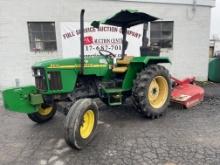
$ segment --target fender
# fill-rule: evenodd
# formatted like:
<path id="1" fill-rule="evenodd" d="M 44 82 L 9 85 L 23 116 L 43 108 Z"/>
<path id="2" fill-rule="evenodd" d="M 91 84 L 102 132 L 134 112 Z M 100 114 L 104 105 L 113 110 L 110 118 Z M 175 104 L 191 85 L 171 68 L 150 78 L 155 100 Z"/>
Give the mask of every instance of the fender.
<path id="1" fill-rule="evenodd" d="M 131 62 L 132 63 L 142 63 L 146 65 L 152 64 L 163 63 L 170 63 L 171 65 L 171 62 L 168 57 L 152 56 L 147 56 L 145 57 L 134 57 Z"/>
<path id="2" fill-rule="evenodd" d="M 152 56 L 146 56 L 144 57 L 134 57 L 128 67 L 128 70 L 125 76 L 122 87 L 123 89 L 128 91 L 129 89 L 130 91 L 133 86 L 133 80 L 135 80 L 137 75 L 142 69 L 148 65 L 162 63 L 171 63 L 168 57 Z"/>

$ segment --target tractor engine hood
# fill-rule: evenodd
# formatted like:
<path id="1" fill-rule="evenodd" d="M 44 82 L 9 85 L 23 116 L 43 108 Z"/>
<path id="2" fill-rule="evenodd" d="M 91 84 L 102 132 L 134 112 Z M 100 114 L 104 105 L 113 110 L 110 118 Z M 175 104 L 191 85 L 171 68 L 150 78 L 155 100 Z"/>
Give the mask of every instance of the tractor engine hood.
<path id="1" fill-rule="evenodd" d="M 48 60 L 44 61 L 35 63 L 32 67 L 35 68 L 35 67 L 44 68 L 48 68 L 53 69 L 51 68 L 62 66 L 66 66 L 74 64 L 80 64 L 80 58 L 58 58 L 60 59 L 56 59 Z"/>
<path id="2" fill-rule="evenodd" d="M 76 58 L 61 58 L 49 60 L 44 61 L 35 63 L 32 67 L 33 68 L 40 68 L 53 69 L 57 68 L 58 69 L 69 69 L 80 68 L 80 57 Z M 106 60 L 103 56 L 97 55 L 95 56 L 86 56 L 85 59 L 85 64 L 88 68 L 90 65 L 91 67 L 95 67 L 97 65 L 107 65 L 107 61 Z"/>

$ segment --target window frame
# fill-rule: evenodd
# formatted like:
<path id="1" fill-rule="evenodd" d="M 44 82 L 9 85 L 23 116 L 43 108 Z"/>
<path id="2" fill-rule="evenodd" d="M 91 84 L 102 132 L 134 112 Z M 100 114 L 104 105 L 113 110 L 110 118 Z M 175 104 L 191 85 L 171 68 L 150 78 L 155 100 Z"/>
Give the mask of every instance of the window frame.
<path id="1" fill-rule="evenodd" d="M 152 42 L 152 31 L 156 32 L 155 31 L 157 30 L 152 30 L 152 23 L 161 23 L 159 24 L 164 23 L 172 23 L 172 29 L 170 31 L 172 32 L 172 36 L 170 40 L 172 41 L 172 43 L 171 47 L 167 47 L 166 45 L 166 47 L 162 47 L 159 45 L 161 49 L 173 49 L 174 45 L 174 21 L 153 21 L 155 22 L 151 22 L 150 25 L 150 43 L 152 43 L 151 40 Z M 160 31 L 161 35 L 163 32 L 163 31 L 167 31 L 169 30 L 163 30 L 163 25 L 162 28 L 160 26 Z M 159 39 L 159 41 L 163 39 L 165 39 L 161 37 L 162 35 L 160 37 L 161 38 L 158 38 L 154 37 L 153 39 Z"/>
<path id="2" fill-rule="evenodd" d="M 27 23 L 28 33 L 29 43 L 29 47 L 31 52 L 56 52 L 57 50 L 57 44 L 56 29 L 56 25 L 55 21 L 28 21 Z M 40 33 L 41 36 L 42 34 L 42 38 L 45 38 L 45 34 L 43 34 L 48 32 L 51 33 L 55 33 L 53 34 L 54 40 L 47 40 L 49 39 L 45 40 L 46 39 L 39 41 L 33 41 L 31 37 L 32 37 L 33 33 L 38 33 L 36 32 Z M 36 42 L 43 43 L 55 42 L 55 49 L 45 49 L 45 48 L 41 50 L 40 49 L 36 49 L 36 46 L 35 48 L 32 46 L 33 44 L 36 45 Z M 46 23 L 54 24 L 54 26 L 53 30 L 49 31 L 44 30 L 43 27 L 44 24 L 48 24 Z M 40 24 L 40 31 L 38 31 L 31 29 L 30 24 L 34 23 L 33 24 L 37 23 L 35 24 Z"/>

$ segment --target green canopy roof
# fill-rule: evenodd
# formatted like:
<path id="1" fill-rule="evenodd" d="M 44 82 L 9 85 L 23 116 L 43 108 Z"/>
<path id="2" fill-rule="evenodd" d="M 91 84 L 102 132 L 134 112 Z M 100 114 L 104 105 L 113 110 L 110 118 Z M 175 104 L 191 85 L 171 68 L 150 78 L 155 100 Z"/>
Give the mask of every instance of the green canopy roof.
<path id="1" fill-rule="evenodd" d="M 160 18 L 158 18 L 142 12 L 138 12 L 137 10 L 121 10 L 121 11 L 117 13 L 111 17 L 108 18 L 104 20 L 98 21 L 94 21 L 90 24 L 94 27 L 97 28 L 101 25 L 99 24 L 106 24 L 120 27 L 129 28 L 129 27 L 144 23 L 151 22 L 156 20 Z"/>

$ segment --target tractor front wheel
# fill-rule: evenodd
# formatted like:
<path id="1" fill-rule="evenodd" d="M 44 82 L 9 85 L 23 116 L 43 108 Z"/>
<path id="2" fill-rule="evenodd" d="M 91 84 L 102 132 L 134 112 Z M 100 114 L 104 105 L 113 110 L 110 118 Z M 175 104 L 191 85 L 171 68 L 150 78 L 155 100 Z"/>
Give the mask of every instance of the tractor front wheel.
<path id="1" fill-rule="evenodd" d="M 98 107 L 95 102 L 90 99 L 81 99 L 77 101 L 76 101 L 70 109 L 66 117 L 65 124 L 64 123 L 65 135 L 65 139 L 67 144 L 77 149 L 81 149 L 85 147 L 92 139 L 94 137 L 97 124 L 98 120 Z"/>
<path id="2" fill-rule="evenodd" d="M 48 121 L 53 118 L 56 112 L 56 107 L 54 106 L 42 104 L 38 109 L 38 111 L 30 114 L 28 114 L 28 117 L 33 121 L 39 123 L 44 123 Z"/>
<path id="3" fill-rule="evenodd" d="M 134 86 L 133 92 L 133 96 L 135 99 L 137 105 L 138 105 L 139 109 L 144 115 L 153 119 L 153 118 L 157 118 L 164 113 L 170 101 L 171 88 L 171 84 L 168 70 L 164 67 L 159 65 L 149 65 L 151 66 L 145 68 L 144 70 L 140 72 L 136 79 Z"/>

